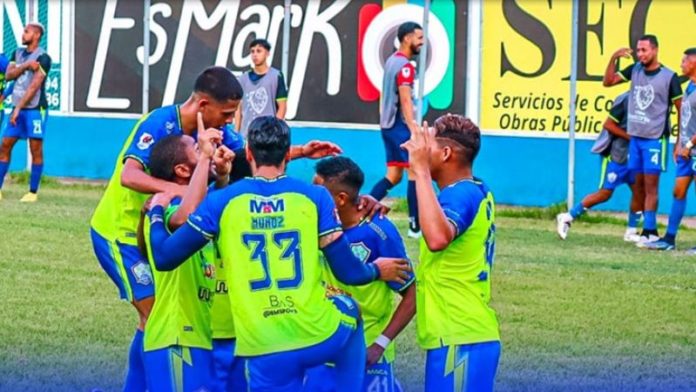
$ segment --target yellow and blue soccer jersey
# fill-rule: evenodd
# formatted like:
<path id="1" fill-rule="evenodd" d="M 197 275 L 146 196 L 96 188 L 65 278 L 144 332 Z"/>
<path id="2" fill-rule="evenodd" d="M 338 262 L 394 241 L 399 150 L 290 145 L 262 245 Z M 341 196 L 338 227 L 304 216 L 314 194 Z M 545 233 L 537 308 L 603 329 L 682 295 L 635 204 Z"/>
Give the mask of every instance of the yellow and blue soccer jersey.
<path id="1" fill-rule="evenodd" d="M 150 224 L 148 216 L 144 229 L 145 239 L 155 285 L 155 302 L 147 322 L 144 338 L 144 351 L 152 351 L 171 346 L 181 346 L 212 350 L 211 311 L 215 287 L 215 274 L 214 261 L 215 253 L 212 244 L 208 245 L 172 271 L 158 271 L 155 266 L 150 245 Z M 178 208 L 178 204 L 174 204 L 167 209 L 165 216 L 165 224 Z"/>
<path id="2" fill-rule="evenodd" d="M 381 335 L 391 319 L 394 309 L 394 292 L 401 292 L 410 286 L 415 279 L 412 274 L 406 283 L 402 284 L 391 282 L 376 281 L 362 286 L 353 286 L 345 285 L 335 278 L 328 265 L 326 265 L 324 274 L 329 294 L 347 293 L 358 302 L 364 323 L 365 341 L 367 346 L 371 345 L 379 335 Z M 358 225 L 344 231 L 354 255 L 364 263 L 373 263 L 378 257 L 408 258 L 403 241 L 393 223 L 387 217 L 375 217 L 372 221 L 364 220 Z M 393 361 L 395 354 L 394 345 L 390 344 L 384 353 L 384 358 L 389 362 Z"/>
<path id="3" fill-rule="evenodd" d="M 491 271 L 495 250 L 495 209 L 493 196 L 485 184 L 478 180 L 462 180 L 443 189 L 438 198 L 440 204 L 447 218 L 456 228 L 456 236 L 446 249 L 435 253 L 428 249 L 425 240 L 421 240 L 420 264 L 416 270 L 417 282 L 417 330 L 419 343 L 425 349 L 431 349 L 443 346 L 475 343 L 499 340 L 498 324 L 494 310 L 489 305 L 491 290 Z"/>
<path id="4" fill-rule="evenodd" d="M 215 253 L 216 282 L 215 287 L 215 299 L 213 302 L 211 310 L 211 321 L 212 335 L 213 339 L 231 339 L 236 337 L 234 326 L 234 321 L 231 310 L 231 306 L 229 298 L 226 272 L 224 264 L 216 247 L 214 247 Z"/>
<path id="5" fill-rule="evenodd" d="M 247 178 L 209 195 L 189 218 L 188 224 L 207 238 L 215 240 L 226 270 L 229 294 L 237 337 L 236 356 L 255 356 L 304 348 L 326 340 L 337 330 L 341 322 L 354 324 L 356 320 L 341 313 L 325 295 L 322 276 L 323 270 L 319 257 L 319 237 L 341 230 L 332 198 L 325 188 L 312 185 L 284 176 L 275 179 Z"/>
<path id="6" fill-rule="evenodd" d="M 170 105 L 155 110 L 144 116 L 137 122 L 118 156 L 114 171 L 104 194 L 96 209 L 91 221 L 92 228 L 99 234 L 109 240 L 127 244 L 136 245 L 136 231 L 140 216 L 140 210 L 148 195 L 128 189 L 121 184 L 121 175 L 125 161 L 129 158 L 137 160 L 148 170 L 150 161 L 150 153 L 154 144 L 161 139 L 169 135 L 179 135 L 183 133 L 180 115 L 180 109 L 178 105 Z M 223 130 L 223 143 L 228 147 L 233 150 L 243 147 L 244 143 L 240 135 L 226 126 Z"/>

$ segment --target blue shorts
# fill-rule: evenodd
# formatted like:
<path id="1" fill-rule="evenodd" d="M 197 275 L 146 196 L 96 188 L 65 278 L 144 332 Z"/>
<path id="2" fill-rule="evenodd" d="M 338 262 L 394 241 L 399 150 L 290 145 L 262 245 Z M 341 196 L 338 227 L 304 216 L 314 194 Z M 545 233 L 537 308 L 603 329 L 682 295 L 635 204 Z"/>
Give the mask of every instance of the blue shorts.
<path id="1" fill-rule="evenodd" d="M 139 301 L 154 296 L 154 283 L 150 266 L 146 258 L 141 253 L 137 246 L 123 244 L 117 241 L 110 241 L 98 234 L 94 229 L 90 229 L 93 248 L 95 254 L 101 266 L 117 287 L 121 298 L 130 302 L 134 300 Z"/>
<path id="2" fill-rule="evenodd" d="M 500 341 L 449 346 L 427 350 L 425 377 L 425 391 L 452 392 L 482 392 L 493 391 L 495 376 L 501 351 Z"/>
<path id="3" fill-rule="evenodd" d="M 677 156 L 677 162 L 676 177 L 696 177 L 696 157 L 691 157 L 691 159 L 686 159 L 681 156 Z"/>
<path id="4" fill-rule="evenodd" d="M 328 362 L 335 364 L 335 380 L 337 387 L 337 391 L 354 392 L 361 388 L 365 372 L 365 364 L 366 352 L 362 323 L 359 318 L 359 311 L 356 302 L 345 296 L 332 297 L 337 308 L 342 312 L 355 320 L 355 325 L 341 322 L 337 330 L 326 340 L 317 344 L 300 349 L 258 356 L 248 357 L 246 366 L 250 391 L 302 391 L 304 378 L 307 370 Z"/>
<path id="5" fill-rule="evenodd" d="M 14 127 L 8 120 L 3 136 L 6 137 L 12 137 L 22 139 L 43 139 L 46 131 L 47 114 L 47 110 L 41 109 L 21 109 Z"/>
<path id="6" fill-rule="evenodd" d="M 365 377 L 361 391 L 366 392 L 378 391 L 379 392 L 401 392 L 402 390 L 399 383 L 394 376 L 392 363 L 386 362 L 383 357 L 380 362 L 366 368 Z M 304 392 L 332 392 L 336 391 L 335 374 L 335 370 L 333 366 L 327 365 L 321 365 L 307 371 L 305 381 Z"/>
<path id="7" fill-rule="evenodd" d="M 213 339 L 212 343 L 213 369 L 214 377 L 213 381 L 215 385 L 213 391 L 224 392 L 245 391 L 248 389 L 245 372 L 245 360 L 239 357 L 235 357 L 234 353 L 236 345 L 236 339 Z"/>
<path id="8" fill-rule="evenodd" d="M 166 348 L 144 352 L 144 363 L 148 392 L 174 392 L 213 391 L 213 373 L 212 350 L 179 346 L 171 346 Z"/>
<path id="9" fill-rule="evenodd" d="M 667 160 L 667 139 L 663 137 L 659 139 L 647 139 L 633 136 L 630 140 L 629 145 L 628 167 L 632 172 L 640 174 L 657 175 L 666 170 Z"/>
<path id="10" fill-rule="evenodd" d="M 405 167 L 409 167 L 409 161 L 408 152 L 400 147 L 401 145 L 410 139 L 411 135 L 409 129 L 401 118 L 401 114 L 397 112 L 394 124 L 391 128 L 385 129 L 381 129 L 381 133 L 384 143 L 387 165 L 388 166 Z"/>
<path id="11" fill-rule="evenodd" d="M 622 184 L 634 184 L 635 175 L 628 168 L 628 164 L 620 164 L 612 161 L 610 157 L 605 157 L 602 161 L 602 169 L 599 187 L 599 189 L 603 189 L 612 190 L 612 191 Z"/>

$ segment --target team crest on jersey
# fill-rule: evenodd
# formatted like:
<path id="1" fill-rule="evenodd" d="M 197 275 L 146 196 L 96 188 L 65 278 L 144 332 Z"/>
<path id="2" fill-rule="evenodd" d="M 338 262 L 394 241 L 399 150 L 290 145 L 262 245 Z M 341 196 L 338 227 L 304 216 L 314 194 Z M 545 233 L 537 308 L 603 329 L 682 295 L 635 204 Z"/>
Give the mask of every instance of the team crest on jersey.
<path id="1" fill-rule="evenodd" d="M 269 95 L 265 88 L 260 88 L 247 94 L 247 99 L 253 111 L 257 114 L 261 114 L 264 109 L 268 103 L 269 99 Z"/>
<path id="2" fill-rule="evenodd" d="M 140 137 L 139 142 L 138 140 L 137 146 L 139 149 L 144 150 L 148 148 L 154 143 L 154 139 L 152 135 L 148 133 L 143 133 Z"/>
<path id="3" fill-rule="evenodd" d="M 617 175 L 615 172 L 610 172 L 607 177 L 607 179 L 610 183 L 614 183 L 616 181 L 618 176 Z"/>
<path id="4" fill-rule="evenodd" d="M 409 78 L 411 75 L 411 71 L 410 67 L 403 67 L 401 71 L 403 77 L 405 78 Z"/>
<path id="5" fill-rule="evenodd" d="M 139 261 L 139 262 L 132 266 L 131 270 L 136 280 L 136 283 L 143 285 L 150 285 L 152 282 L 152 273 L 149 265 L 143 261 Z"/>
<path id="6" fill-rule="evenodd" d="M 654 89 L 652 85 L 648 84 L 643 86 L 636 86 L 635 89 L 634 98 L 637 106 L 640 110 L 644 110 L 649 107 L 652 103 L 655 97 Z"/>
<path id="7" fill-rule="evenodd" d="M 165 127 L 167 133 L 169 134 L 174 130 L 175 124 L 174 122 L 166 122 Z"/>
<path id="8" fill-rule="evenodd" d="M 351 244 L 351 249 L 354 255 L 360 260 L 364 263 L 368 260 L 371 253 L 371 250 L 362 242 L 358 242 L 360 243 L 355 243 Z"/>

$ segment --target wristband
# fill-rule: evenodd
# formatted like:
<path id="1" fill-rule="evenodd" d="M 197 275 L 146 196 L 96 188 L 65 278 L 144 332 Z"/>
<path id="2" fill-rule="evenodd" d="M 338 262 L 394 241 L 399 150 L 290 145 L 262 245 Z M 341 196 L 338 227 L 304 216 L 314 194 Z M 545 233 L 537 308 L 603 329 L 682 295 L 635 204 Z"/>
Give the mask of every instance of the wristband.
<path id="1" fill-rule="evenodd" d="M 149 215 L 152 224 L 159 222 L 163 222 L 164 209 L 161 205 L 156 205 L 150 210 Z"/>
<path id="2" fill-rule="evenodd" d="M 685 145 L 686 148 L 690 150 L 694 147 L 694 142 L 693 144 L 692 140 L 688 140 L 686 144 Z"/>
<path id="3" fill-rule="evenodd" d="M 375 339 L 374 344 L 376 344 L 384 349 L 386 349 L 390 343 L 392 341 L 389 338 L 382 334 L 383 335 L 380 335 Z"/>

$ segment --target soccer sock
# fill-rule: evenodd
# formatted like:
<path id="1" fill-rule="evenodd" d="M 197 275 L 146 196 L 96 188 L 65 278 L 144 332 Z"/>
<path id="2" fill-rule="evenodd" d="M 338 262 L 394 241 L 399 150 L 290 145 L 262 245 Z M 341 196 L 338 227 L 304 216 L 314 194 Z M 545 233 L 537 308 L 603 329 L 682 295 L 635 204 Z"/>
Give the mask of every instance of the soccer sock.
<path id="1" fill-rule="evenodd" d="M 144 350 L 143 343 L 143 331 L 138 329 L 134 336 L 129 350 L 128 365 L 125 383 L 123 390 L 126 391 L 144 391 L 147 389 L 143 357 Z"/>
<path id="2" fill-rule="evenodd" d="M 408 181 L 407 193 L 407 197 L 409 214 L 409 225 L 411 230 L 416 232 L 420 230 L 418 219 L 418 206 L 417 201 L 416 186 L 415 181 Z"/>
<path id="3" fill-rule="evenodd" d="M 637 227 L 642 215 L 642 211 L 638 211 L 634 212 L 633 211 L 629 211 L 628 218 L 628 227 L 631 228 L 637 228 Z"/>
<path id="4" fill-rule="evenodd" d="M 4 179 L 9 169 L 9 162 L 0 162 L 0 188 L 2 188 L 4 181 Z"/>
<path id="5" fill-rule="evenodd" d="M 675 240 L 679 225 L 684 215 L 686 206 L 686 198 L 682 199 L 678 199 L 674 198 L 673 201 L 667 227 L 666 234 L 664 238 L 665 241 L 673 244 Z"/>
<path id="6" fill-rule="evenodd" d="M 644 214 L 644 226 L 643 224 L 644 232 L 650 233 L 654 231 L 656 232 L 657 227 L 656 216 L 656 211 L 645 211 Z"/>
<path id="7" fill-rule="evenodd" d="M 42 174 L 43 164 L 34 164 L 31 166 L 30 183 L 30 192 L 37 193 L 39 186 Z"/>
<path id="8" fill-rule="evenodd" d="M 569 213 L 573 219 L 575 219 L 585 213 L 586 210 L 582 203 L 577 203 L 569 212 Z"/>
<path id="9" fill-rule="evenodd" d="M 385 177 L 375 184 L 373 188 L 370 193 L 371 196 L 378 200 L 382 200 L 387 194 L 389 190 L 395 186 L 395 184 L 393 184 Z"/>

